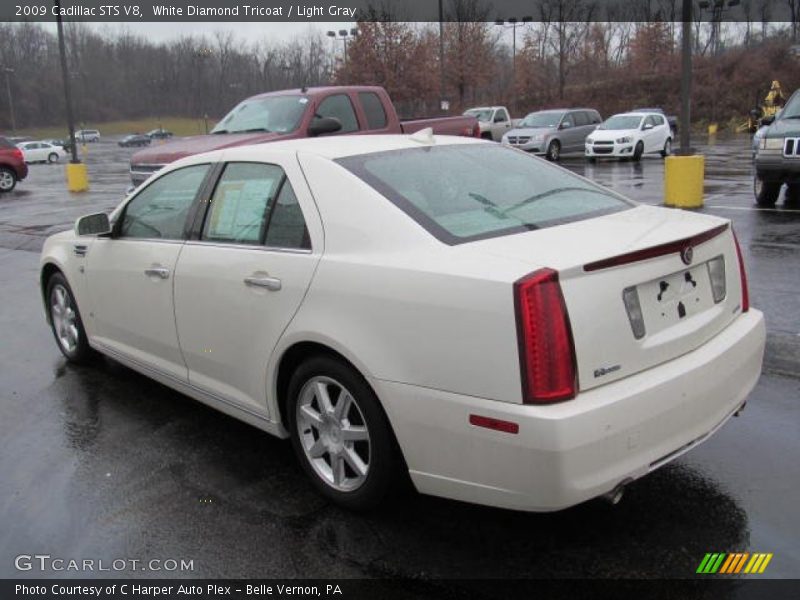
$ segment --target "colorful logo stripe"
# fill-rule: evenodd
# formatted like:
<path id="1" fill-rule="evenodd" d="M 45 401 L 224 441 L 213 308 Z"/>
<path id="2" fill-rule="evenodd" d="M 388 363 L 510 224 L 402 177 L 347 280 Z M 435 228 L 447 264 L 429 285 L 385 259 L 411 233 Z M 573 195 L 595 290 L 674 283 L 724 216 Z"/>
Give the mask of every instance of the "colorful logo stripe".
<path id="1" fill-rule="evenodd" d="M 696 570 L 697 574 L 737 574 L 741 573 L 750 574 L 757 574 L 764 573 L 767 566 L 773 557 L 773 553 L 707 553 Z"/>

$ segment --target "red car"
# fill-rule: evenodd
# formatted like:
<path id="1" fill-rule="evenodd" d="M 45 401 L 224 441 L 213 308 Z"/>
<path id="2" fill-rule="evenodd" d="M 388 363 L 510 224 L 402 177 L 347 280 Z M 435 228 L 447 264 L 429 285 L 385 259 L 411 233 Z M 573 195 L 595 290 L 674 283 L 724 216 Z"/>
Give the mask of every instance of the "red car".
<path id="1" fill-rule="evenodd" d="M 28 168 L 24 160 L 22 151 L 5 138 L 0 137 L 0 193 L 12 191 L 16 185 L 17 181 L 24 179 L 28 173 Z"/>

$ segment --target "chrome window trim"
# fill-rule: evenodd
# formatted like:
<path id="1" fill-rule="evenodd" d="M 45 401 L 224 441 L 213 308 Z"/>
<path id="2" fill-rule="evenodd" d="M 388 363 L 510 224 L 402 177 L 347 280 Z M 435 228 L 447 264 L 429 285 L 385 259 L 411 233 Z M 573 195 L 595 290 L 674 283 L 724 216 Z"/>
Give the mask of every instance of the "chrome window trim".
<path id="1" fill-rule="evenodd" d="M 269 246 L 258 244 L 244 244 L 228 243 L 211 240 L 188 240 L 184 243 L 188 245 L 203 245 L 226 248 L 266 251 L 295 254 L 313 254 L 313 249 Z"/>

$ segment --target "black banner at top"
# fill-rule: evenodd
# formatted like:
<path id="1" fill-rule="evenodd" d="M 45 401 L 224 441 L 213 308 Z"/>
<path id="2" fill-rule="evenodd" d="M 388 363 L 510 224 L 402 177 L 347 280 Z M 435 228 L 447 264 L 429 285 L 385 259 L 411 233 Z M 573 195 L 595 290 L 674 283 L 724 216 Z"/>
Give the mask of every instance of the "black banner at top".
<path id="1" fill-rule="evenodd" d="M 676 22 L 681 20 L 682 0 L 341 0 L 60 0 L 60 10 L 64 21 L 103 22 L 214 22 L 399 21 L 423 22 L 448 21 L 482 21 L 509 20 L 543 22 Z M 799 10 L 792 11 L 793 3 L 786 0 L 691 0 L 694 21 L 744 22 L 788 22 L 800 20 Z M 0 21 L 26 21 L 45 22 L 55 20 L 57 9 L 54 0 L 1 0 L 0 5 Z"/>

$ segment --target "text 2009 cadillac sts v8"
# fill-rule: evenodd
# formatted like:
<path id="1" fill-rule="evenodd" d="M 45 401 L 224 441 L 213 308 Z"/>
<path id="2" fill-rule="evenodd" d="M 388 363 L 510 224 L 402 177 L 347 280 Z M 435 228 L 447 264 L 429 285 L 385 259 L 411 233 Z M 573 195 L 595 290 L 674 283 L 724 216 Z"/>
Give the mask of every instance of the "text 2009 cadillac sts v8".
<path id="1" fill-rule="evenodd" d="M 760 373 L 765 337 L 762 313 L 750 308 L 742 258 L 729 222 L 712 216 L 639 205 L 538 158 L 488 142 L 417 134 L 286 141 L 196 155 L 169 165 L 111 213 L 81 218 L 73 231 L 49 237 L 41 255 L 41 285 L 48 318 L 62 353 L 77 362 L 97 350 L 186 394 L 275 435 L 290 438 L 303 467 L 322 494 L 350 508 L 374 507 L 405 468 L 419 492 L 519 510 L 553 511 L 606 494 L 664 464 L 706 439 L 744 404 Z"/>

